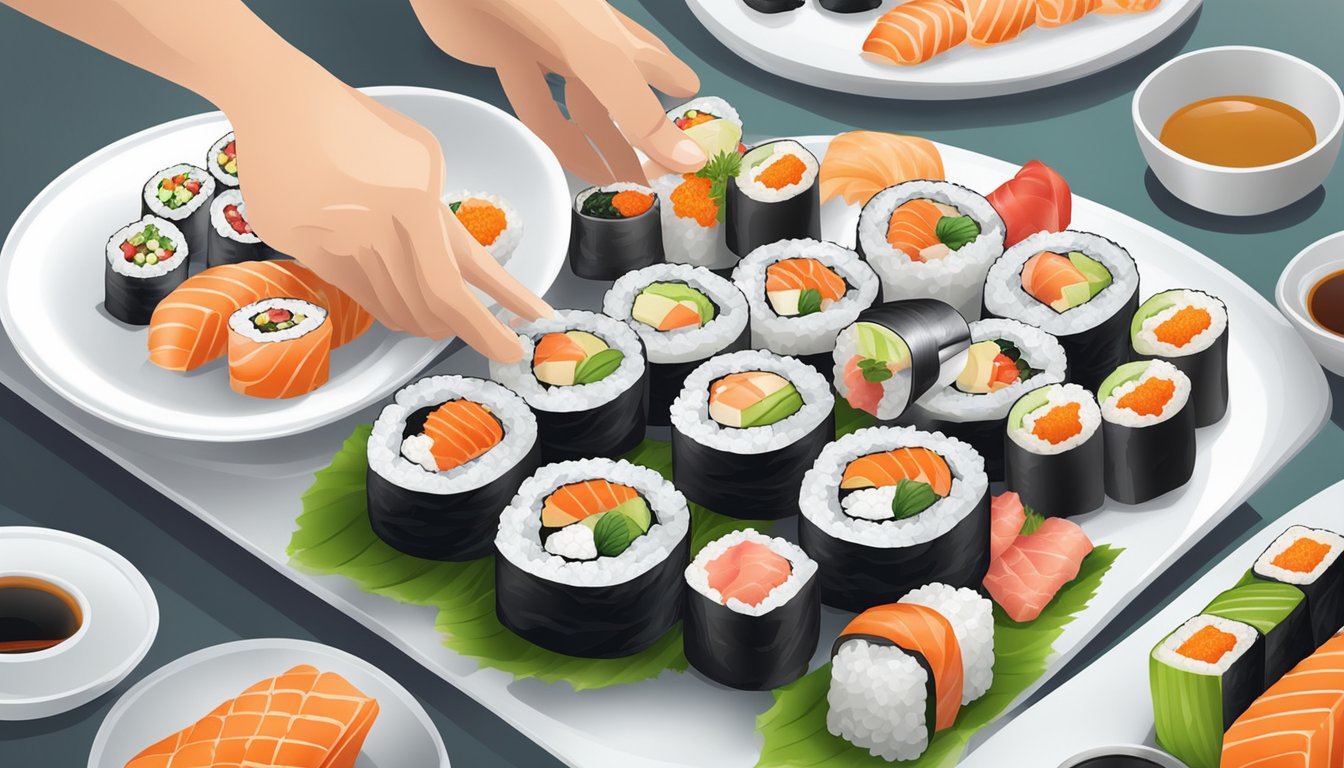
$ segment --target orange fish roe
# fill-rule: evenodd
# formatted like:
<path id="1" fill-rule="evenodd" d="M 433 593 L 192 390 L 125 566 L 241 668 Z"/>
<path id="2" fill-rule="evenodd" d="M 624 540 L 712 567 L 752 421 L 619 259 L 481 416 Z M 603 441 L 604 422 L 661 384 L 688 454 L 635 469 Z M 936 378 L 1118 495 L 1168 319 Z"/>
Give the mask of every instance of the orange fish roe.
<path id="1" fill-rule="evenodd" d="M 1291 545 L 1272 560 L 1274 566 L 1297 573 L 1309 573 L 1318 567 L 1331 550 L 1332 546 L 1304 537 L 1298 539 Z"/>
<path id="2" fill-rule="evenodd" d="M 698 176 L 694 174 L 685 174 L 683 183 L 676 188 L 670 196 L 674 212 L 677 217 L 694 219 L 700 226 L 708 228 L 717 224 L 719 210 L 718 205 L 711 196 L 712 181 L 708 178 Z"/>
<path id="3" fill-rule="evenodd" d="M 458 219 L 479 243 L 484 246 L 491 246 L 507 226 L 507 220 L 503 210 L 483 200 L 473 199 L 463 201 L 456 212 Z"/>
<path id="4" fill-rule="evenodd" d="M 1216 664 L 1225 654 L 1233 650 L 1237 644 L 1235 635 L 1220 630 L 1210 625 L 1200 629 L 1189 638 L 1177 649 L 1177 653 L 1187 658 L 1212 664 Z"/>
<path id="5" fill-rule="evenodd" d="M 1048 412 L 1035 421 L 1032 430 L 1033 435 L 1054 445 L 1061 443 L 1081 433 L 1082 427 L 1080 416 L 1080 403 L 1067 403 L 1052 407 Z"/>
<path id="6" fill-rule="evenodd" d="M 1140 415 L 1150 416 L 1160 414 L 1171 399 L 1175 391 L 1175 383 L 1169 379 L 1151 378 L 1141 383 L 1132 391 L 1121 397 L 1117 403 L 1117 407 L 1130 410 Z"/>
<path id="7" fill-rule="evenodd" d="M 769 188 L 777 190 L 801 182 L 806 169 L 804 162 L 796 156 L 787 154 L 774 161 L 756 177 L 761 184 Z"/>
<path id="8" fill-rule="evenodd" d="M 1212 319 L 1207 309 L 1196 307 L 1183 307 L 1175 313 L 1172 317 L 1155 328 L 1154 334 L 1158 341 L 1178 347 L 1182 347 L 1189 343 L 1194 337 L 1211 327 Z"/>
<path id="9" fill-rule="evenodd" d="M 653 195 L 632 190 L 623 190 L 614 195 L 612 199 L 612 206 L 626 218 L 638 216 L 649 210 L 653 204 Z"/>

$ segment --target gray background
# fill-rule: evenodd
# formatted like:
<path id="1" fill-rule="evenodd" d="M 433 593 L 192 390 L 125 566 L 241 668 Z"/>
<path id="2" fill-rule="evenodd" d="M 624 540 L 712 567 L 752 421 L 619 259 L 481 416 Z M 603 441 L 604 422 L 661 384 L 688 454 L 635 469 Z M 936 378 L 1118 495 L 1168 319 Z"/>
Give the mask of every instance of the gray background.
<path id="1" fill-rule="evenodd" d="M 1129 112 L 1132 91 L 1149 71 L 1182 51 L 1223 44 L 1259 44 L 1301 56 L 1342 79 L 1344 56 L 1337 34 L 1344 26 L 1344 3 L 1332 0 L 1267 3 L 1262 0 L 1211 0 L 1191 22 L 1150 52 L 1103 74 L 1033 94 L 972 102 L 928 103 L 869 100 L 796 85 L 742 63 L 705 32 L 680 0 L 617 0 L 614 4 L 661 36 L 701 74 L 704 92 L 725 96 L 740 109 L 752 134 L 831 133 L 855 127 L 917 133 L 1019 163 L 1039 156 L 1065 175 L 1076 192 L 1162 229 L 1225 265 L 1270 299 L 1281 267 L 1303 246 L 1344 227 L 1343 165 L 1323 188 L 1285 211 L 1246 220 L 1204 215 L 1171 198 L 1148 173 L 1134 141 Z M 68 530 L 106 543 L 134 562 L 149 579 L 160 601 L 163 627 L 147 661 L 114 693 L 67 715 L 33 723 L 0 723 L 0 765 L 83 766 L 95 732 L 116 696 L 148 672 L 192 650 L 238 638 L 280 636 L 317 639 L 376 662 L 425 702 L 458 766 L 552 766 L 557 762 L 497 718 L 422 669 L 377 637 L 267 567 L 55 425 L 8 390 L 0 390 L 0 525 L 41 525 Z M 212 108 L 192 94 L 44 28 L 7 8 L 0 10 L 0 231 L 7 231 L 27 203 L 56 175 L 94 150 L 150 125 Z M 428 42 L 406 3 L 393 0 L 252 0 L 251 6 L 289 40 L 352 85 L 420 85 L 462 92 L 508 108 L 492 72 L 454 62 Z M 1341 476 L 1344 412 L 1337 411 L 1319 437 L 1246 505 L 1146 591 L 1056 679 L 1061 680 L 1110 646 L 1199 573 L 1254 532 Z M 1344 394 L 1344 383 L 1330 378 L 1337 399 Z M 57 242 L 49 257 L 63 258 Z"/>

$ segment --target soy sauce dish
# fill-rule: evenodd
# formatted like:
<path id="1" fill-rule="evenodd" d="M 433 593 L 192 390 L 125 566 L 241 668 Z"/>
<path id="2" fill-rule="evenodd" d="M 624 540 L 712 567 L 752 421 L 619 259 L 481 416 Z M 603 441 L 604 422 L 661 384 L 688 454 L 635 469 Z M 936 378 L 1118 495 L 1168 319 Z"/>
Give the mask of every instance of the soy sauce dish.
<path id="1" fill-rule="evenodd" d="M 1282 273 L 1276 287 L 1275 296 L 1277 305 L 1304 340 L 1320 364 L 1327 370 L 1344 377 L 1344 231 L 1325 238 L 1309 246 L 1290 261 Z"/>
<path id="2" fill-rule="evenodd" d="M 1304 198 L 1324 182 L 1338 157 L 1344 130 L 1344 93 L 1331 77 L 1310 63 L 1281 52 L 1257 47 L 1229 46 L 1199 50 L 1174 58 L 1150 74 L 1134 93 L 1132 115 L 1140 147 L 1155 176 L 1173 195 L 1190 205 L 1217 214 L 1235 216 L 1258 215 L 1275 211 Z"/>
<path id="3" fill-rule="evenodd" d="M 1119 745 L 1121 746 L 1099 748 L 1077 755 L 1063 763 L 1059 768 L 1186 768 L 1184 764 L 1164 752 L 1150 747 L 1134 745 Z"/>

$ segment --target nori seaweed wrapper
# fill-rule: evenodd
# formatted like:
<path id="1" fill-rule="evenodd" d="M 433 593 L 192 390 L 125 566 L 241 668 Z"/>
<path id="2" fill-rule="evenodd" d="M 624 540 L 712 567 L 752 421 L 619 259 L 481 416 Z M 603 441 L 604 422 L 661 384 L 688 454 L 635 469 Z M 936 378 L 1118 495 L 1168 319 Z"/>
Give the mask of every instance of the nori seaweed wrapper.
<path id="1" fill-rule="evenodd" d="M 648 416 L 649 370 L 647 363 L 644 372 L 634 384 L 607 403 L 583 410 L 570 412 L 552 411 L 533 408 L 538 424 L 538 438 L 542 448 L 542 463 L 546 464 L 575 459 L 602 457 L 617 459 L 632 450 L 644 440 Z"/>
<path id="2" fill-rule="evenodd" d="M 1132 293 L 1127 301 L 1116 313 L 1093 328 L 1075 333 L 1056 336 L 1065 350 L 1068 363 L 1068 381 L 1078 384 L 1095 392 L 1102 381 L 1119 365 L 1130 358 L 1129 329 L 1130 321 L 1139 304 L 1137 280 Z"/>
<path id="3" fill-rule="evenodd" d="M 1337 634 L 1344 625 L 1344 556 L 1341 556 L 1322 572 L 1314 582 L 1307 584 L 1293 584 L 1304 594 L 1311 626 L 1313 650 Z M 1254 571 L 1243 582 L 1252 578 L 1279 583 L 1277 579 Z"/>
<path id="4" fill-rule="evenodd" d="M 621 584 L 599 587 L 572 586 L 540 578 L 518 567 L 505 557 L 496 556 L 495 578 L 496 612 L 501 623 L 520 637 L 549 651 L 584 658 L 617 658 L 631 655 L 650 647 L 680 620 L 683 608 L 684 571 L 690 560 L 689 531 L 669 554 L 668 558 L 641 575 Z"/>
<path id="5" fill-rule="evenodd" d="M 136 278 L 117 273 L 108 261 L 104 260 L 104 280 L 105 294 L 104 307 L 109 315 L 127 324 L 142 326 L 149 324 L 153 313 L 158 304 L 187 279 L 189 269 L 186 265 L 182 265 L 161 276 L 149 278 Z M 192 257 L 189 249 L 187 258 Z"/>
<path id="6" fill-rule="evenodd" d="M 960 422 L 922 416 L 914 420 L 916 426 L 923 431 L 936 431 L 966 443 L 976 450 L 984 458 L 986 475 L 991 482 L 1003 481 L 1005 474 L 1005 449 L 1004 436 L 1006 432 L 1007 418 Z"/>
<path id="7" fill-rule="evenodd" d="M 817 0 L 819 6 L 828 11 L 836 13 L 861 13 L 877 9 L 881 4 L 881 0 Z"/>
<path id="8" fill-rule="evenodd" d="M 208 253 L 206 263 L 208 267 L 252 261 L 261 261 L 285 257 L 264 242 L 246 243 L 219 234 L 212 226 L 209 233 Z"/>
<path id="9" fill-rule="evenodd" d="M 742 0 L 751 9 L 761 13 L 770 14 L 792 11 L 804 6 L 804 0 Z"/>
<path id="10" fill-rule="evenodd" d="M 690 588 L 686 589 L 687 600 L 684 627 L 684 649 L 689 662 L 706 677 L 725 686 L 747 690 L 770 690 L 791 682 L 805 674 L 819 640 L 820 604 L 815 574 L 790 601 L 760 616 L 751 616 L 738 613 Z"/>
<path id="11" fill-rule="evenodd" d="M 792 355 L 792 356 L 815 369 L 818 373 L 822 375 L 828 383 L 834 384 L 834 363 L 832 351 L 803 355 Z"/>
<path id="12" fill-rule="evenodd" d="M 1146 502 L 1185 485 L 1192 478 L 1196 457 L 1195 420 L 1192 403 L 1188 401 L 1178 411 L 1163 422 L 1144 427 L 1127 427 L 1112 423 L 1103 416 L 1101 430 L 1103 436 L 1105 460 L 1104 464 L 1105 492 L 1108 497 L 1125 504 L 1138 504 Z"/>
<path id="13" fill-rule="evenodd" d="M 1201 612 L 1250 625 L 1256 629 L 1265 640 L 1265 671 L 1263 688 L 1269 687 L 1315 650 L 1317 645 L 1314 641 L 1305 596 L 1301 590 L 1292 585 L 1255 579 L 1243 583 L 1219 595 Z"/>
<path id="14" fill-rule="evenodd" d="M 910 388 L 906 409 L 938 384 L 944 373 L 971 345 L 971 336 L 969 326 L 964 317 L 951 305 L 935 299 L 922 298 L 902 300 L 876 304 L 861 312 L 855 321 L 876 324 L 892 331 L 904 341 L 910 351 Z M 954 371 L 948 370 L 952 377 L 961 372 L 962 362 Z"/>
<path id="15" fill-rule="evenodd" d="M 754 200 L 746 195 L 738 185 L 736 176 L 728 180 L 725 201 L 726 242 L 729 250 L 740 258 L 744 257 L 757 247 L 784 239 L 808 239 L 821 240 L 820 207 L 819 190 L 816 177 L 809 186 L 788 199 L 769 203 Z M 762 143 L 750 151 L 767 145 Z"/>
<path id="16" fill-rule="evenodd" d="M 572 221 L 568 257 L 571 269 L 578 277 L 594 280 L 615 280 L 630 271 L 663 262 L 664 254 L 659 197 L 655 194 L 651 208 L 640 215 L 630 218 L 610 219 L 587 215 L 571 206 Z"/>
<path id="17" fill-rule="evenodd" d="M 738 337 L 721 349 L 701 359 L 678 363 L 649 363 L 649 399 L 647 424 L 651 426 L 670 426 L 670 407 L 683 388 L 686 377 L 696 368 L 715 355 L 750 349 L 750 324 L 748 323 Z"/>
<path id="18" fill-rule="evenodd" d="M 1106 474 L 1110 471 L 1102 431 L 1100 427 L 1082 444 L 1062 453 L 1047 455 L 1034 453 L 1024 448 L 1005 434 L 1001 439 L 1005 457 L 1005 477 L 1007 489 L 1018 493 L 1024 505 L 1046 517 L 1068 517 L 1093 511 L 1104 504 L 1107 486 Z"/>

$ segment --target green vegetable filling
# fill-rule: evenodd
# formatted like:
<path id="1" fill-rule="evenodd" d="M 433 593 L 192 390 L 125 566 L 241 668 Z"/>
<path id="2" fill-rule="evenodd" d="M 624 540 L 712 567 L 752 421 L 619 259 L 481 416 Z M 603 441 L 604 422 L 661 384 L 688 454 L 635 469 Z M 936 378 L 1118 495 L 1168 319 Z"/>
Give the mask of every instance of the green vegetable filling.
<path id="1" fill-rule="evenodd" d="M 896 485 L 892 503 L 893 519 L 902 520 L 913 517 L 928 509 L 938 501 L 939 497 L 928 483 L 902 478 Z"/>
<path id="2" fill-rule="evenodd" d="M 935 234 L 941 242 L 954 252 L 977 239 L 981 233 L 981 229 L 978 223 L 969 216 L 964 215 L 960 216 L 943 216 L 938 222 L 935 228 Z"/>

